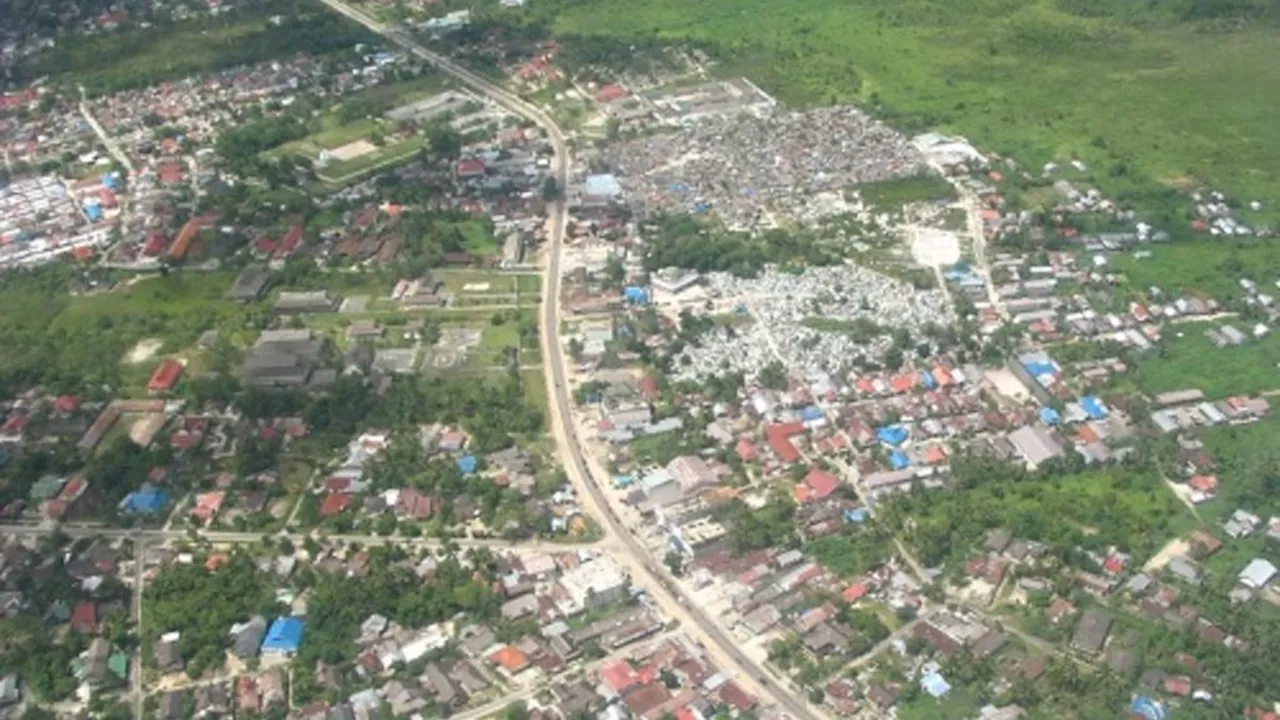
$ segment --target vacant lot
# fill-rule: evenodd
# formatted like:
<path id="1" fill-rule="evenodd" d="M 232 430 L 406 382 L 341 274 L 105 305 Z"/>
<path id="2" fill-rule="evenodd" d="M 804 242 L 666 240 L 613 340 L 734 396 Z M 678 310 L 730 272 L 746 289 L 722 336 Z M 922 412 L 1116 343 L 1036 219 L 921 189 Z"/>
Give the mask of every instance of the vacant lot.
<path id="1" fill-rule="evenodd" d="M 1193 323 L 1167 327 L 1165 334 L 1165 342 L 1160 350 L 1141 359 L 1133 371 L 1133 379 L 1143 391 L 1149 394 L 1197 387 L 1214 399 L 1237 394 L 1250 394 L 1280 388 L 1280 336 L 1273 334 L 1258 340 L 1250 340 L 1241 346 L 1217 348 L 1204 333 L 1207 329 L 1218 327 L 1219 323 Z M 1250 325 L 1234 320 L 1236 327 L 1248 333 Z"/>
<path id="2" fill-rule="evenodd" d="M 786 102 L 803 105 L 849 102 L 878 106 L 890 121 L 911 131 L 932 127 L 961 134 L 1034 168 L 1049 160 L 1078 157 L 1098 169 L 1108 189 L 1115 191 L 1201 179 L 1247 199 L 1280 197 L 1280 142 L 1275 118 L 1280 116 L 1280 94 L 1263 90 L 1280 86 L 1280 51 L 1274 17 L 1238 24 L 1212 17 L 1233 11 L 1223 3 L 1032 0 L 789 0 L 594 0 L 572 3 L 562 0 L 554 28 L 561 35 L 612 35 L 622 39 L 697 40 L 715 47 L 726 60 L 720 72 L 746 74 Z"/>
<path id="3" fill-rule="evenodd" d="M 1262 292 L 1276 293 L 1274 282 L 1280 279 L 1280 255 L 1273 240 L 1231 240 L 1208 239 L 1201 241 L 1175 243 L 1151 247 L 1151 257 L 1138 259 L 1130 255 L 1119 254 L 1112 256 L 1112 266 L 1126 277 L 1128 291 L 1135 296 L 1143 295 L 1153 286 L 1169 293 L 1200 293 L 1228 303 L 1238 300 L 1244 295 L 1238 280 L 1246 278 L 1256 282 Z"/>

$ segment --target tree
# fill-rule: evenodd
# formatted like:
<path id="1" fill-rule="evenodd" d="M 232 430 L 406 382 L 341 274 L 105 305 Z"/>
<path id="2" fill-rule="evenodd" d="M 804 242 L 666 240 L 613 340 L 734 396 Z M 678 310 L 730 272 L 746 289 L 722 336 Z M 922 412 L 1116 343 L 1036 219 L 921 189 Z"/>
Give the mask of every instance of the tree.
<path id="1" fill-rule="evenodd" d="M 675 550 L 670 550 L 665 555 L 663 561 L 672 574 L 678 577 L 683 575 L 684 558 L 683 554 Z"/>
<path id="2" fill-rule="evenodd" d="M 549 175 L 543 182 L 541 194 L 544 201 L 549 202 L 553 202 L 561 198 L 561 191 L 555 178 Z"/>
<path id="3" fill-rule="evenodd" d="M 764 366 L 760 371 L 757 378 L 761 385 L 769 389 L 782 390 L 788 389 L 788 381 L 786 372 L 781 362 L 775 360 Z"/>

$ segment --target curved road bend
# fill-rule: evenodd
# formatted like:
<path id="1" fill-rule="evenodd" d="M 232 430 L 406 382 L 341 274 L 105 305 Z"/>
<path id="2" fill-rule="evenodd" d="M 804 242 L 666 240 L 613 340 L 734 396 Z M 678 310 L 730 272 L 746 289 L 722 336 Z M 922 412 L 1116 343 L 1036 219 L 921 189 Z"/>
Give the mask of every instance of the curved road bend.
<path id="1" fill-rule="evenodd" d="M 687 602 L 671 580 L 660 572 L 642 544 L 624 528 L 586 464 L 582 448 L 574 431 L 560 335 L 559 296 L 561 250 L 567 223 L 567 208 L 562 198 L 553 205 L 549 218 L 549 243 L 542 300 L 542 345 L 547 386 L 552 398 L 553 432 L 565 460 L 566 470 L 592 514 L 600 520 L 623 553 L 622 558 L 630 567 L 633 578 L 640 574 L 652 598 L 668 613 L 709 641 L 709 650 L 720 665 L 737 672 L 741 683 L 799 720 L 816 720 L 820 715 L 770 677 L 740 650 L 735 640 L 699 608 Z M 547 113 L 477 74 L 422 46 L 403 30 L 388 27 L 366 13 L 340 0 L 322 0 L 327 6 L 386 37 L 500 105 L 540 126 L 547 134 L 555 153 L 553 172 L 562 193 L 568 186 L 568 145 L 562 130 Z"/>

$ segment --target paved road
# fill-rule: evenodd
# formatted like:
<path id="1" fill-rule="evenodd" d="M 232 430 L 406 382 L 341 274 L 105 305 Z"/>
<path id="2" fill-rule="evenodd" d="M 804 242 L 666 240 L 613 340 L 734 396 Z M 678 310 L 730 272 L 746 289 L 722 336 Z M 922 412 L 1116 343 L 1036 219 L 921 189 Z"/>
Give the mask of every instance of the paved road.
<path id="1" fill-rule="evenodd" d="M 665 575 L 640 542 L 625 529 L 601 488 L 601 481 L 591 471 L 573 427 L 570 397 L 560 336 L 560 309 L 561 253 L 567 222 L 567 209 L 562 199 L 550 207 L 542 312 L 542 333 L 544 369 L 551 398 L 552 425 L 567 473 L 582 494 L 584 505 L 598 517 L 629 566 L 633 581 L 638 579 L 660 606 L 711 643 L 712 656 L 740 675 L 742 683 L 797 718 L 808 720 L 819 717 L 806 703 L 787 692 L 746 656 L 720 626 L 681 595 L 669 576 Z M 338 0 L 323 0 L 329 7 L 383 35 L 502 106 L 538 124 L 546 133 L 555 153 L 552 172 L 562 193 L 568 184 L 569 146 L 561 129 L 548 114 L 471 71 L 423 47 L 405 31 L 386 26 L 364 12 Z"/>

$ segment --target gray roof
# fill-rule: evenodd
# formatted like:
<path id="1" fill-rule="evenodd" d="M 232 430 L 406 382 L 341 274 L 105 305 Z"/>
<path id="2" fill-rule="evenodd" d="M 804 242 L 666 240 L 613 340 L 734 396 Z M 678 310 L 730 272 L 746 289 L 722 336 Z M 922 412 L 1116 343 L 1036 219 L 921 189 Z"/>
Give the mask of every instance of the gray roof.
<path id="1" fill-rule="evenodd" d="M 265 619 L 260 616 L 256 616 L 248 622 L 233 630 L 234 637 L 233 650 L 237 657 L 244 658 L 256 657 L 267 629 Z"/>
<path id="2" fill-rule="evenodd" d="M 1072 639 L 1072 645 L 1078 649 L 1089 652 L 1097 652 L 1102 646 L 1105 641 L 1111 625 L 1112 619 L 1109 615 L 1095 608 L 1089 608 L 1082 616 Z"/>

